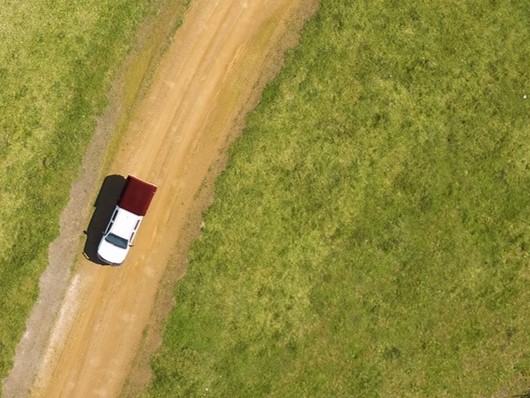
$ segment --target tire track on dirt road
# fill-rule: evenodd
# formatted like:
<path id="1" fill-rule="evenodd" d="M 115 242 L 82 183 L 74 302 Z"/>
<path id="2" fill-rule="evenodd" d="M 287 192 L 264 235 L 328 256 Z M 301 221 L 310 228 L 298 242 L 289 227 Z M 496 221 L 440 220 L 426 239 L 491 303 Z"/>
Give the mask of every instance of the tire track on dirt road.
<path id="1" fill-rule="evenodd" d="M 33 393 L 37 397 L 115 397 L 120 393 L 152 310 L 156 294 L 169 259 L 185 226 L 196 195 L 213 164 L 220 159 L 230 138 L 234 136 L 234 123 L 249 107 L 248 101 L 260 80 L 261 70 L 274 46 L 288 28 L 289 22 L 304 6 L 304 0 L 195 0 L 187 12 L 182 26 L 176 33 L 153 78 L 151 86 L 135 112 L 107 174 L 134 175 L 157 184 L 159 189 L 135 241 L 136 245 L 122 267 L 101 267 L 81 258 L 72 279 L 76 288 L 68 290 L 42 361 Z"/>

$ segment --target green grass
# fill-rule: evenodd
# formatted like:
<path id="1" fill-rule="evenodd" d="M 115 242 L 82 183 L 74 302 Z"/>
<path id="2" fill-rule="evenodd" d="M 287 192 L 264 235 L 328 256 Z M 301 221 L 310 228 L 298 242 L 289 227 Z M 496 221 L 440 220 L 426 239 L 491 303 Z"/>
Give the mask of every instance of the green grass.
<path id="1" fill-rule="evenodd" d="M 148 16 L 153 17 L 163 1 L 159 0 L 128 1 L 124 0 L 70 0 L 18 1 L 4 0 L 0 7 L 0 220 L 0 379 L 5 376 L 11 365 L 15 347 L 24 329 L 26 319 L 38 293 L 38 279 L 47 262 L 47 246 L 58 234 L 59 215 L 67 200 L 71 184 L 77 174 L 82 155 L 95 128 L 95 116 L 103 110 L 113 76 L 136 40 L 136 31 L 140 22 Z"/>
<path id="2" fill-rule="evenodd" d="M 530 226 L 530 97 L 530 32 L 530 8 L 526 1 L 371 1 L 323 0 L 318 15 L 305 27 L 300 45 L 289 54 L 284 71 L 265 91 L 260 106 L 250 115 L 245 133 L 232 149 L 229 165 L 218 181 L 214 205 L 206 212 L 204 234 L 194 245 L 187 274 L 175 289 L 176 305 L 166 325 L 163 345 L 153 360 L 155 377 L 145 396 L 288 397 L 426 397 L 513 396 L 530 390 Z"/>

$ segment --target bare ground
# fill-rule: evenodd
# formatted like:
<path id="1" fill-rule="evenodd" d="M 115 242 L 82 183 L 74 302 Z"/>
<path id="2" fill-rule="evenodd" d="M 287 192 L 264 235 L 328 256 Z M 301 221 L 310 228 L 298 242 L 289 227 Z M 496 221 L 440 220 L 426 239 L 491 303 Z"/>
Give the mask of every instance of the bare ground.
<path id="1" fill-rule="evenodd" d="M 183 25 L 176 33 L 159 65 L 148 90 L 131 117 L 106 174 L 134 174 L 160 186 L 129 257 L 122 267 L 103 267 L 81 257 L 75 264 L 73 275 L 68 275 L 79 248 L 79 233 L 83 230 L 93 194 L 98 188 L 102 166 L 101 154 L 106 152 L 111 133 L 102 125 L 87 153 L 80 179 L 72 189 L 72 200 L 65 211 L 78 216 L 61 219 L 61 237 L 50 247 L 50 265 L 41 280 L 41 293 L 17 352 L 14 368 L 2 386 L 5 397 L 26 396 L 29 390 L 37 397 L 115 397 L 121 393 L 132 395 L 141 390 L 150 377 L 148 358 L 159 343 L 160 323 L 171 306 L 171 286 L 183 273 L 189 246 L 199 230 L 201 212 L 210 201 L 212 181 L 223 166 L 228 144 L 241 132 L 245 113 L 256 104 L 265 83 L 278 68 L 283 52 L 293 40 L 303 20 L 315 10 L 316 0 L 195 0 L 187 13 Z M 124 383 L 130 373 L 125 390 Z"/>

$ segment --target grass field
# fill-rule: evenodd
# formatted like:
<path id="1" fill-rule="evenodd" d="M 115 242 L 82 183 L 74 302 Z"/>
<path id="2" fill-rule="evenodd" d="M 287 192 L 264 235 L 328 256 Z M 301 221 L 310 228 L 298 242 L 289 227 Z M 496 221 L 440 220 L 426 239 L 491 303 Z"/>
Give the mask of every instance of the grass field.
<path id="1" fill-rule="evenodd" d="M 38 294 L 38 279 L 47 262 L 47 246 L 57 236 L 59 213 L 66 203 L 71 184 L 76 175 L 83 153 L 95 127 L 95 116 L 104 109 L 113 75 L 136 40 L 138 24 L 149 15 L 153 16 L 165 0 L 143 0 L 137 1 L 115 0 L 105 1 L 29 0 L 21 2 L 6 0 L 0 6 L 0 205 L 0 379 L 5 376 L 10 367 L 16 344 L 24 329 L 26 318 Z M 127 75 L 129 89 L 134 90 L 140 84 L 141 74 L 137 69 L 136 77 Z M 133 67 L 146 70 L 150 53 Z"/>
<path id="2" fill-rule="evenodd" d="M 217 183 L 215 202 L 205 216 L 205 230 L 193 248 L 187 275 L 175 288 L 176 305 L 166 325 L 163 345 L 153 360 L 155 377 L 145 396 L 288 397 L 426 397 L 513 396 L 530 390 L 530 198 L 530 8 L 527 1 L 373 1 L 323 0 L 318 15 L 306 26 L 300 45 L 289 54 L 284 71 L 266 90 L 260 105 L 249 118 L 246 130 L 231 151 L 231 161 Z"/>

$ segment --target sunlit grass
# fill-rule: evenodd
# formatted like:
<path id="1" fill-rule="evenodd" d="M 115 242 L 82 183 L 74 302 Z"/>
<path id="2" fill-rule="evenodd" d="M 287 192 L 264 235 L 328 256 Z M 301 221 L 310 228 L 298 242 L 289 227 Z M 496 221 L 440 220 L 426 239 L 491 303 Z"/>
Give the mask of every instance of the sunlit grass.
<path id="1" fill-rule="evenodd" d="M 153 362 L 155 377 L 147 396 L 274 396 L 278 397 L 455 396 L 519 395 L 530 389 L 530 289 L 530 202 L 528 198 L 530 159 L 530 98 L 530 45 L 530 9 L 527 2 L 463 1 L 371 1 L 323 0 L 319 14 L 306 26 L 300 45 L 291 53 L 279 78 L 265 90 L 261 104 L 250 116 L 244 135 L 234 146 L 228 168 L 218 181 L 215 202 L 205 217 L 205 230 L 193 249 L 187 275 L 175 288 L 176 305 L 166 326 L 164 343 Z"/>

